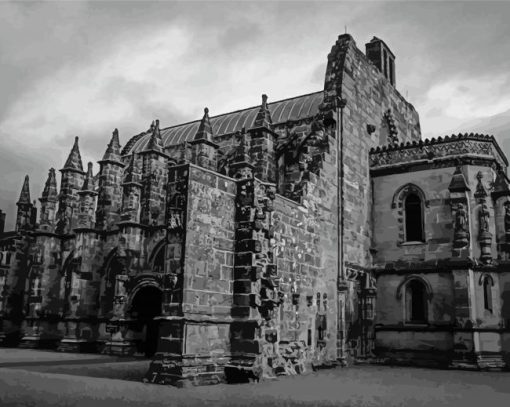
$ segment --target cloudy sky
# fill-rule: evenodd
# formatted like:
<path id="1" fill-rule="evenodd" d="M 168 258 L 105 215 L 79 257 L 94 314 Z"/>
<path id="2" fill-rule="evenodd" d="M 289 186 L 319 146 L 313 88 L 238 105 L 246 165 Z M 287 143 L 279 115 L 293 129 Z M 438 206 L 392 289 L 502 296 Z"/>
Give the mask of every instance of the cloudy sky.
<path id="1" fill-rule="evenodd" d="M 424 138 L 472 128 L 496 132 L 503 147 L 510 153 L 510 143 L 503 134 L 510 122 L 510 23 L 510 3 L 502 2 L 264 2 L 112 2 L 94 2 L 0 3 L 0 206 L 8 215 L 8 226 L 12 226 L 15 205 L 24 175 L 30 174 L 32 199 L 39 198 L 49 167 L 61 168 L 75 136 L 79 136 L 83 162 L 100 160 L 113 129 L 119 127 L 122 145 L 133 135 L 147 129 L 152 119 L 159 118 L 164 127 L 201 117 L 205 105 L 213 115 L 259 104 L 261 93 L 267 93 L 272 101 L 322 89 L 327 55 L 337 36 L 348 30 L 361 49 L 375 35 L 384 39 L 396 55 L 397 88 L 419 110 Z"/>

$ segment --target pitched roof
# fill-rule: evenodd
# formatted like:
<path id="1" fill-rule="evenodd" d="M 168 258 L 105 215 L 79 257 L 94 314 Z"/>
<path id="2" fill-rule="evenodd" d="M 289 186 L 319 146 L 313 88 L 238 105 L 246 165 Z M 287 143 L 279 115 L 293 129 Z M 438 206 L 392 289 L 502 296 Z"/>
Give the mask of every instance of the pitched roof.
<path id="1" fill-rule="evenodd" d="M 289 121 L 302 119 L 316 115 L 319 111 L 319 106 L 323 100 L 323 91 L 312 93 L 278 101 L 267 104 L 271 116 L 273 125 L 277 125 Z M 234 133 L 241 130 L 244 127 L 248 129 L 255 127 L 255 122 L 261 107 L 262 106 L 258 105 L 253 107 L 215 116 L 210 118 L 211 125 L 215 136 Z M 186 123 L 166 128 L 161 130 L 161 138 L 165 147 L 177 145 L 185 141 L 192 141 L 199 129 L 201 119 Z M 134 151 L 137 152 L 144 150 L 150 138 L 150 132 L 144 132 L 131 138 L 122 152 L 123 155 L 129 154 Z"/>

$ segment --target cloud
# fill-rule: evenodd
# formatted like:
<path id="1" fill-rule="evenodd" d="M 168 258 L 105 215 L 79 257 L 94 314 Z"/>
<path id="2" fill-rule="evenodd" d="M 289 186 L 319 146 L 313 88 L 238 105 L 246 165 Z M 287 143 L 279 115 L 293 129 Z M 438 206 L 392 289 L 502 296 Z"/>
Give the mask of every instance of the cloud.
<path id="1" fill-rule="evenodd" d="M 203 107 L 208 106 L 213 115 L 259 104 L 261 93 L 267 93 L 272 101 L 322 89 L 328 52 L 345 26 L 354 37 L 360 50 L 375 35 L 384 39 L 397 55 L 397 88 L 410 99 L 421 115 L 422 128 L 427 136 L 443 133 L 469 118 L 495 114 L 503 110 L 508 102 L 507 57 L 510 53 L 509 28 L 506 20 L 510 4 L 359 2 L 128 2 L 0 3 L 0 87 L 4 96 L 0 99 L 0 204 L 3 208 L 16 199 L 25 173 L 30 173 L 34 197 L 38 196 L 49 167 L 59 168 L 67 156 L 75 135 L 79 137 L 84 162 L 100 159 L 114 127 L 119 128 L 123 145 L 133 135 L 147 128 L 152 119 L 159 118 L 163 127 L 201 118 Z M 10 209 L 9 222 L 15 216 Z"/>
<path id="2" fill-rule="evenodd" d="M 421 103 L 422 118 L 427 124 L 428 129 L 434 136 L 459 127 L 459 123 L 466 123 L 476 119 L 486 118 L 500 114 L 510 109 L 510 77 L 506 74 L 486 75 L 475 77 L 466 77 L 458 76 L 434 85 L 426 92 L 425 101 Z"/>

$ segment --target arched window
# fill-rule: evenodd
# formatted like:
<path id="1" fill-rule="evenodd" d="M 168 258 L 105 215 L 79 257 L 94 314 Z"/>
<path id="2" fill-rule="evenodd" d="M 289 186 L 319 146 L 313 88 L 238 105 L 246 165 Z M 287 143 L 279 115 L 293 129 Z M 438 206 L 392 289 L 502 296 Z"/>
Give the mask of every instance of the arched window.
<path id="1" fill-rule="evenodd" d="M 422 204 L 420 197 L 414 193 L 410 193 L 405 199 L 405 233 L 406 241 L 410 242 L 413 241 L 423 241 L 423 227 Z"/>
<path id="2" fill-rule="evenodd" d="M 492 278 L 489 276 L 485 276 L 483 279 L 483 291 L 484 305 L 484 309 L 492 313 L 493 309 L 492 291 L 492 287 L 493 283 Z"/>
<path id="3" fill-rule="evenodd" d="M 427 291 L 424 283 L 416 279 L 414 279 L 409 281 L 406 287 L 406 318 L 407 322 L 416 323 L 427 323 Z"/>

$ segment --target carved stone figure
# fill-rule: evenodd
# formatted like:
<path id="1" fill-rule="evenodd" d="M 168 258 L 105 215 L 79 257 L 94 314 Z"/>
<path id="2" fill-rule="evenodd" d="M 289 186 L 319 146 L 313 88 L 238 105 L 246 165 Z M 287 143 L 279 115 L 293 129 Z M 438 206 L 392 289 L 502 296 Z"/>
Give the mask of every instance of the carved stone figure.
<path id="1" fill-rule="evenodd" d="M 455 218 L 455 223 L 454 242 L 455 246 L 459 248 L 467 245 L 469 241 L 469 235 L 468 216 L 465 204 L 459 203 L 457 207 Z"/>

